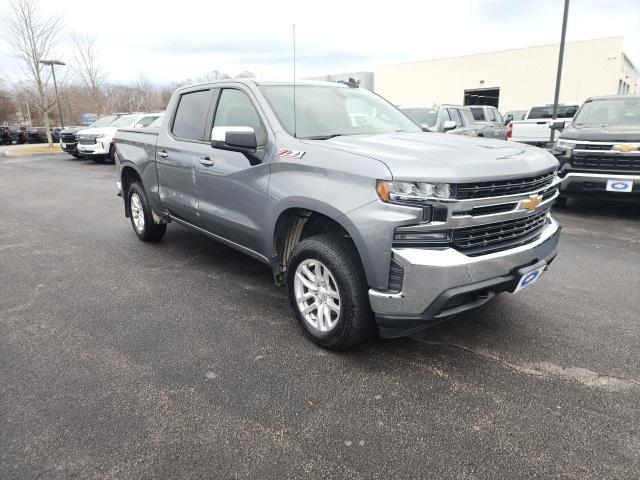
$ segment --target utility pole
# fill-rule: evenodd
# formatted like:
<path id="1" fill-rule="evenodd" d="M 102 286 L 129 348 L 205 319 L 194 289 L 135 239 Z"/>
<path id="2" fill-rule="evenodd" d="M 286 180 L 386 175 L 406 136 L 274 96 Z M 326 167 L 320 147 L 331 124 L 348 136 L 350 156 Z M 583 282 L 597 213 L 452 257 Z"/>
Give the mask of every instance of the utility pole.
<path id="1" fill-rule="evenodd" d="M 59 115 L 61 127 L 64 128 L 62 112 L 60 100 L 58 92 L 57 83 L 55 73 L 54 65 L 58 65 L 62 66 L 66 65 L 65 63 L 57 60 L 40 60 L 39 63 L 51 66 L 52 74 L 53 78 L 57 104 L 58 104 Z"/>
<path id="2" fill-rule="evenodd" d="M 569 5 L 569 0 L 565 0 L 564 6 L 564 10 L 559 55 L 554 99 L 552 121 L 556 120 L 557 116 L 559 97 L 561 81 L 566 34 Z M 553 144 L 555 140 L 555 129 L 551 128 L 550 139 L 550 143 Z"/>

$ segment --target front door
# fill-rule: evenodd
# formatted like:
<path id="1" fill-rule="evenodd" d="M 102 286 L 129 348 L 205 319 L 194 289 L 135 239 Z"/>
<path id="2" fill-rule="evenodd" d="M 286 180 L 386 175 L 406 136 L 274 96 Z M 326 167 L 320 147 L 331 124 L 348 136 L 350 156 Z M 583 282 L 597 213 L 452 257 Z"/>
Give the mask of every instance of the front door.
<path id="1" fill-rule="evenodd" d="M 204 228 L 210 232 L 265 256 L 263 236 L 269 174 L 269 164 L 252 162 L 242 153 L 216 149 L 209 147 L 210 164 L 196 166 L 196 183 L 198 191 L 199 210 Z M 265 148 L 268 138 L 265 126 L 249 92 L 242 87 L 219 89 L 212 125 L 214 127 L 250 127 L 254 129 L 259 148 Z"/>
<path id="2" fill-rule="evenodd" d="M 211 89 L 184 92 L 180 98 L 172 126 L 168 125 L 169 134 L 165 135 L 160 135 L 157 146 L 156 161 L 159 189 L 159 195 L 161 203 L 172 215 L 195 225 L 199 225 L 198 199 L 195 178 L 196 167 L 211 153 L 211 148 L 205 140 L 205 125 L 211 101 Z"/>

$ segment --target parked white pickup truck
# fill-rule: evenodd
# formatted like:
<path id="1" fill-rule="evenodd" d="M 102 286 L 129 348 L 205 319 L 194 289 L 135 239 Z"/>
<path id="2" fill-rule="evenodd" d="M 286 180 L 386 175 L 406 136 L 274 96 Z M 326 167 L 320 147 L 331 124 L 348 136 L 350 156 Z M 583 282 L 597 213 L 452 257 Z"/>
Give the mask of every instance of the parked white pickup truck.
<path id="1" fill-rule="evenodd" d="M 507 131 L 507 140 L 539 146 L 544 146 L 548 144 L 550 140 L 550 125 L 553 115 L 553 104 L 546 104 L 532 107 L 528 112 L 524 120 L 510 122 Z M 580 106 L 579 104 L 558 104 L 557 118 L 561 120 L 565 119 L 570 120 L 574 117 Z"/>

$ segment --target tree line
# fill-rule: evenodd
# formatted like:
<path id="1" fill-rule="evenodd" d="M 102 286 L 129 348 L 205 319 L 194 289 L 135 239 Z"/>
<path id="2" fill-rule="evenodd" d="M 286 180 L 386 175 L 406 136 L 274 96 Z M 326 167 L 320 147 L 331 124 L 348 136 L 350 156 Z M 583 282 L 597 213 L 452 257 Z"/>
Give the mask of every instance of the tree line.
<path id="1" fill-rule="evenodd" d="M 60 126 L 60 113 L 65 125 L 81 125 L 82 114 L 91 113 L 98 115 L 117 112 L 160 111 L 165 109 L 172 93 L 177 86 L 232 77 L 228 74 L 214 69 L 200 77 L 186 79 L 163 85 L 155 84 L 142 74 L 133 82 L 123 83 L 109 82 L 107 73 L 100 62 L 100 53 L 95 39 L 90 35 L 70 34 L 73 58 L 69 60 L 66 67 L 57 69 L 55 83 L 50 65 L 42 62 L 52 60 L 62 41 L 63 19 L 58 16 L 48 17 L 42 14 L 37 0 L 12 0 L 1 23 L 2 30 L 0 34 L 11 48 L 11 55 L 17 60 L 21 70 L 20 80 L 12 82 L 0 77 L 0 124 L 15 124 L 46 127 L 51 144 L 50 127 Z M 234 76 L 240 78 L 256 77 L 251 71 L 244 71 Z"/>

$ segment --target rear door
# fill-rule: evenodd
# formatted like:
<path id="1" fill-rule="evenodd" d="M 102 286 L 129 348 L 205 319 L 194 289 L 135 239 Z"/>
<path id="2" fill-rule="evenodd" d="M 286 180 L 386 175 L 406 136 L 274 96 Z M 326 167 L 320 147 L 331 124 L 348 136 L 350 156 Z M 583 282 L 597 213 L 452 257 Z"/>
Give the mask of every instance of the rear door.
<path id="1" fill-rule="evenodd" d="M 263 234 L 269 173 L 269 162 L 257 163 L 248 159 L 243 153 L 217 149 L 209 147 L 209 163 L 196 165 L 196 179 L 200 212 L 204 228 L 210 232 L 252 251 L 264 254 Z M 251 92 L 242 85 L 237 85 L 215 90 L 215 109 L 208 124 L 207 140 L 210 140 L 211 127 L 250 127 L 254 129 L 259 148 L 265 148 L 269 139 L 266 123 L 261 115 Z"/>
<path id="2" fill-rule="evenodd" d="M 211 148 L 205 139 L 205 126 L 211 103 L 212 93 L 210 88 L 184 92 L 178 101 L 178 105 L 174 115 L 167 126 L 167 132 L 159 136 L 156 155 L 156 163 L 158 178 L 160 200 L 172 215 L 195 225 L 200 225 L 195 177 L 197 166 L 211 154 Z"/>

